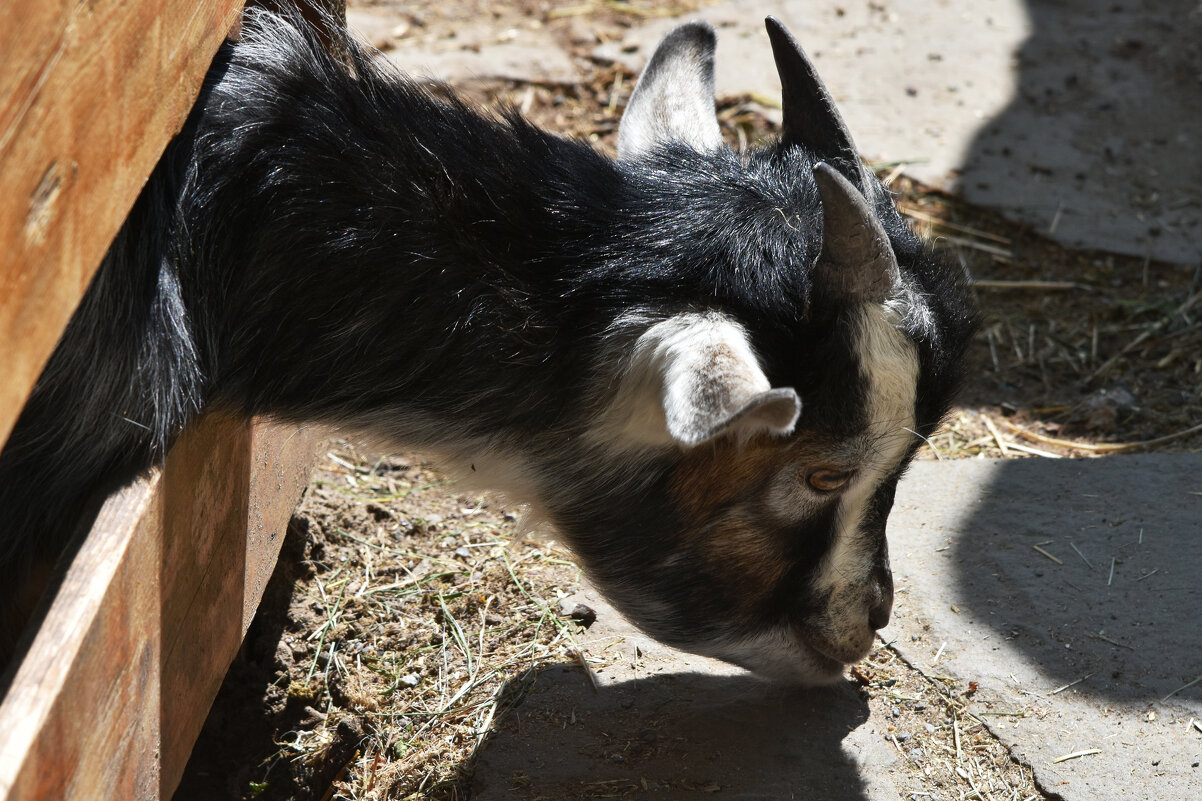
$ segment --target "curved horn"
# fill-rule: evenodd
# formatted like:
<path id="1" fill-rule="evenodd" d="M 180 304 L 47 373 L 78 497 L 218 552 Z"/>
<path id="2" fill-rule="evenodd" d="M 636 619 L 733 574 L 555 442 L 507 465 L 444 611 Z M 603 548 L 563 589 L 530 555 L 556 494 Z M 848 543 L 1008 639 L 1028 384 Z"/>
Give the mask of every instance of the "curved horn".
<path id="1" fill-rule="evenodd" d="M 818 157 L 836 164 L 860 187 L 860 159 L 852 137 L 837 108 L 833 99 L 818 75 L 814 66 L 794 38 L 779 20 L 769 15 L 765 21 L 782 87 L 782 107 L 783 111 L 782 140 L 784 144 L 799 144 L 805 146 Z"/>
<path id="2" fill-rule="evenodd" d="M 886 231 L 861 192 L 841 173 L 828 164 L 820 163 L 814 167 L 814 175 L 823 205 L 823 234 L 821 255 L 818 262 L 818 280 L 842 294 L 861 301 L 883 303 L 900 283 L 900 270 Z"/>

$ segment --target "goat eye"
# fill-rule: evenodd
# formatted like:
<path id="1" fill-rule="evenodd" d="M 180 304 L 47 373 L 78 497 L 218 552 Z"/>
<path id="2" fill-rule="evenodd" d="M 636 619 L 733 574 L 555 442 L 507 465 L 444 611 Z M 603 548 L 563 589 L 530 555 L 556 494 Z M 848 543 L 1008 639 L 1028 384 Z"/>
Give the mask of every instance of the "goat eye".
<path id="1" fill-rule="evenodd" d="M 809 474 L 807 480 L 811 487 L 820 492 L 831 492 L 841 488 L 852 478 L 852 472 L 823 469 L 818 469 Z"/>

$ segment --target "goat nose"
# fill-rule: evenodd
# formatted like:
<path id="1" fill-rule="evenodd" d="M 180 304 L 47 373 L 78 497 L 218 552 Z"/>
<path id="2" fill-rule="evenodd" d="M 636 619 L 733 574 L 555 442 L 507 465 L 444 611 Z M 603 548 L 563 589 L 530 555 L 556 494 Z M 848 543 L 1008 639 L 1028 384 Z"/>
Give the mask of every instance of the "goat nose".
<path id="1" fill-rule="evenodd" d="M 892 602 L 892 595 L 890 594 L 888 598 L 870 608 L 868 618 L 869 625 L 874 630 L 878 630 L 883 628 L 888 625 L 891 616 Z"/>
<path id="2" fill-rule="evenodd" d="M 876 571 L 875 580 L 875 589 L 873 601 L 869 609 L 868 620 L 870 627 L 874 630 L 879 630 L 889 624 L 893 602 L 893 584 L 891 572 L 887 567 L 881 567 Z"/>

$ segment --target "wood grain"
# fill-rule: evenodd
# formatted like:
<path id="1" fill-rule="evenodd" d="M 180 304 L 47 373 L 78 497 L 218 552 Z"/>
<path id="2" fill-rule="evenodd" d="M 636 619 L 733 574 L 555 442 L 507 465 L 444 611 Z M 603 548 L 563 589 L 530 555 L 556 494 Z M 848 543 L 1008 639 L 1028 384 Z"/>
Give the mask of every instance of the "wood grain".
<path id="1" fill-rule="evenodd" d="M 27 396 L 112 239 L 169 139 L 178 131 L 196 97 L 211 59 L 242 8 L 242 0 L 93 0 L 4 0 L 0 5 L 0 220 L 0 440 L 5 441 Z"/>
<path id="2" fill-rule="evenodd" d="M 158 698 L 160 686 L 159 545 L 156 529 L 158 475 L 135 482 L 106 501 L 91 532 L 68 569 L 43 624 L 0 707 L 0 799 L 142 799 L 158 796 L 160 762 L 152 745 L 159 740 L 159 705 L 144 700 Z"/>
<path id="3" fill-rule="evenodd" d="M 144 801 L 171 797 L 224 673 L 235 654 L 273 569 L 290 515 L 308 482 L 318 431 L 209 414 L 190 426 L 169 454 L 166 465 L 111 496 L 44 604 L 37 632 L 0 705 L 0 798 L 10 801 L 57 799 Z M 90 0 L 6 0 L 0 4 L 0 265 L 0 446 L 106 250 L 168 140 L 177 132 L 193 103 L 210 60 L 242 7 L 242 0 Z"/>
<path id="4" fill-rule="evenodd" d="M 318 438 L 315 430 L 262 423 L 253 427 L 232 417 L 211 413 L 190 429 L 173 450 L 161 481 L 163 546 L 162 617 L 163 658 L 161 707 L 163 787 L 173 792 L 225 674 L 242 641 L 276 562 L 288 521 L 307 484 Z"/>
<path id="5" fill-rule="evenodd" d="M 253 425 L 226 415 L 209 414 L 190 427 L 173 448 L 164 467 L 110 497 L 66 572 L 33 642 L 0 706 L 0 800 L 23 801 L 54 798 L 87 801 L 152 801 L 171 797 L 226 670 L 236 653 L 277 558 L 290 515 L 307 483 L 320 433 L 314 429 L 260 422 Z"/>

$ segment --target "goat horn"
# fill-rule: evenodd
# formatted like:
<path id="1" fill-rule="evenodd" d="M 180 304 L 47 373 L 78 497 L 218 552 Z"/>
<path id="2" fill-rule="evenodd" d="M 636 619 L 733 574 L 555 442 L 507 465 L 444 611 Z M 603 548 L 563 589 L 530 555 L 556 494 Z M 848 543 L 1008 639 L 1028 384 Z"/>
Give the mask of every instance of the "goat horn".
<path id="1" fill-rule="evenodd" d="M 864 301 L 881 303 L 888 299 L 900 281 L 899 267 L 886 231 L 861 192 L 841 173 L 828 164 L 820 163 L 814 167 L 814 175 L 823 205 L 823 228 L 822 251 L 818 263 L 819 279 L 845 296 Z"/>
<path id="2" fill-rule="evenodd" d="M 852 137 L 837 108 L 833 99 L 818 75 L 814 66 L 792 35 L 777 18 L 770 16 L 765 21 L 782 87 L 782 142 L 786 145 L 802 145 L 809 149 L 816 157 L 833 163 L 849 176 L 857 187 L 862 186 L 860 159 Z"/>

